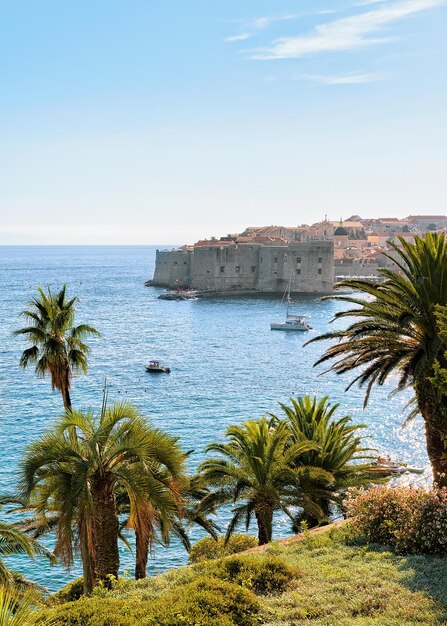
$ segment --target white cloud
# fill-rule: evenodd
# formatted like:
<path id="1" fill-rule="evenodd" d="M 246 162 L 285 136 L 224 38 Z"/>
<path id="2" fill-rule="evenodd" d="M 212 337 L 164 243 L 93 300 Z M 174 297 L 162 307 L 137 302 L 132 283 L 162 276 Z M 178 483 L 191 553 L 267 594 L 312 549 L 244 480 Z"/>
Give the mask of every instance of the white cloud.
<path id="1" fill-rule="evenodd" d="M 251 23 L 252 27 L 259 30 L 267 28 L 272 24 L 277 22 L 293 20 L 298 19 L 302 15 L 289 14 L 284 15 L 276 16 L 265 16 L 254 19 Z"/>
<path id="2" fill-rule="evenodd" d="M 360 0 L 354 5 L 357 6 L 364 6 L 376 4 L 382 4 L 387 0 Z"/>
<path id="3" fill-rule="evenodd" d="M 248 22 L 244 23 L 247 30 L 239 34 L 229 36 L 224 39 L 225 42 L 230 43 L 244 41 L 254 36 L 254 31 L 264 30 L 274 23 L 289 20 L 298 19 L 297 15 L 288 15 L 274 16 L 266 16 L 260 17 Z"/>
<path id="4" fill-rule="evenodd" d="M 255 51 L 251 56 L 252 59 L 259 60 L 298 58 L 306 55 L 326 52 L 348 50 L 386 42 L 391 39 L 380 34 L 389 24 L 419 12 L 446 4 L 447 0 L 400 0 L 379 8 L 319 25 L 310 34 L 278 39 L 269 47 Z"/>
<path id="5" fill-rule="evenodd" d="M 349 74 L 341 75 L 308 75 L 301 77 L 307 80 L 323 85 L 344 85 L 363 84 L 385 80 L 390 77 L 386 74 L 354 72 Z"/>
<path id="6" fill-rule="evenodd" d="M 242 34 L 238 34 L 231 36 L 225 38 L 224 41 L 229 43 L 234 42 L 243 41 L 248 39 L 253 36 L 249 33 L 240 33 Z"/>

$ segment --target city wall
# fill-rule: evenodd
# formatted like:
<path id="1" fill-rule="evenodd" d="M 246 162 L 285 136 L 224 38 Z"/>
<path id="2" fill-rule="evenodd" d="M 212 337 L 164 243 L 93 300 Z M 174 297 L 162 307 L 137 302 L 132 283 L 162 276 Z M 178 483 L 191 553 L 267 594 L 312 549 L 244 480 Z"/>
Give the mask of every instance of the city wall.
<path id="1" fill-rule="evenodd" d="M 285 245 L 239 244 L 199 246 L 194 249 L 165 251 L 157 251 L 155 271 L 152 284 L 174 288 L 178 286 L 200 290 L 221 291 L 251 291 L 263 293 L 271 293 L 284 292 L 291 280 L 291 292 L 327 293 L 332 291 L 334 279 L 334 250 L 332 241 L 317 240 L 308 242 L 296 242 Z"/>

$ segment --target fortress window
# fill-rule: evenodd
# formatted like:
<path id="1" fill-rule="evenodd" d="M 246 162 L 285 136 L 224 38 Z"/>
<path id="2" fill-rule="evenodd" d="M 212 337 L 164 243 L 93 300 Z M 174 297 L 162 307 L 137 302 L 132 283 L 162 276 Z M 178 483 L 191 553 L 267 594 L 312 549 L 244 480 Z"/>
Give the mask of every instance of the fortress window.
<path id="1" fill-rule="evenodd" d="M 235 270 L 237 274 L 238 273 L 240 272 L 240 266 L 235 266 Z"/>
<path id="2" fill-rule="evenodd" d="M 296 259 L 296 263 L 299 264 L 301 263 L 301 257 L 297 257 Z"/>
<path id="3" fill-rule="evenodd" d="M 184 265 L 187 265 L 187 263 L 188 262 L 184 261 Z"/>
<path id="4" fill-rule="evenodd" d="M 301 274 L 301 269 L 299 268 L 296 269 L 296 274 L 299 275 Z"/>
<path id="5" fill-rule="evenodd" d="M 319 257 L 318 259 L 318 263 L 322 263 L 322 259 L 323 261 L 322 257 Z"/>
<path id="6" fill-rule="evenodd" d="M 318 274 L 321 275 L 322 274 L 322 270 L 320 267 L 318 270 Z"/>
<path id="7" fill-rule="evenodd" d="M 174 265 L 177 266 L 178 262 L 177 264 L 177 261 L 174 261 Z"/>
<path id="8" fill-rule="evenodd" d="M 274 257 L 273 262 L 276 263 L 278 262 L 278 258 L 276 257 Z"/>
<path id="9" fill-rule="evenodd" d="M 220 266 L 220 272 L 223 273 L 225 272 L 225 266 Z"/>
<path id="10" fill-rule="evenodd" d="M 276 271 L 273 272 L 274 275 L 278 275 L 278 272 Z"/>
<path id="11" fill-rule="evenodd" d="M 251 268 L 250 268 L 252 273 L 254 273 L 256 270 L 256 266 L 251 266 Z"/>

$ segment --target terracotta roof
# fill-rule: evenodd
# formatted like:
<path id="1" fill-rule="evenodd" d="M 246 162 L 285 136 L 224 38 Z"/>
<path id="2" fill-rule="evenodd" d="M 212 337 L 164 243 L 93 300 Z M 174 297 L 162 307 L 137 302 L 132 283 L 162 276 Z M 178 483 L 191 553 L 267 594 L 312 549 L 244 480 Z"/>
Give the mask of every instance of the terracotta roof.
<path id="1" fill-rule="evenodd" d="M 215 239 L 217 240 L 200 240 L 194 244 L 194 248 L 198 247 L 211 246 L 216 246 L 235 245 L 235 244 L 234 240 L 219 240 Z"/>
<path id="2" fill-rule="evenodd" d="M 410 215 L 405 219 L 409 221 L 414 220 L 418 220 L 422 221 L 431 220 L 441 219 L 447 221 L 447 216 L 443 215 Z"/>

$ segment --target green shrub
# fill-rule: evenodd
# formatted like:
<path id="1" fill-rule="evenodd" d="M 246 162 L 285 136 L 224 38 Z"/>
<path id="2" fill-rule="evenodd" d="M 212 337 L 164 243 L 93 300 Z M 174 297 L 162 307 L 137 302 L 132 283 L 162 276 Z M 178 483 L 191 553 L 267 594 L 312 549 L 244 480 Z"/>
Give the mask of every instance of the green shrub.
<path id="1" fill-rule="evenodd" d="M 447 555 L 447 489 L 430 489 L 401 486 L 393 488 L 380 486 L 360 492 L 349 491 L 345 503 L 348 514 L 353 517 L 353 525 L 368 541 L 391 546 L 398 552 L 403 553 Z"/>
<path id="2" fill-rule="evenodd" d="M 225 537 L 220 537 L 216 540 L 211 537 L 206 537 L 196 542 L 191 549 L 189 556 L 190 563 L 195 563 L 207 560 L 220 558 L 229 555 L 241 552 L 257 546 L 258 542 L 256 538 L 246 534 L 238 533 L 231 536 L 225 545 Z"/>
<path id="3" fill-rule="evenodd" d="M 146 601 L 125 600 L 106 598 L 84 598 L 44 612 L 39 623 L 44 626 L 46 620 L 50 619 L 53 626 L 204 626 L 254 626 L 260 624 L 260 605 L 255 595 L 250 591 L 232 583 L 214 578 L 203 577 L 184 585 L 178 586 L 154 600 Z"/>
<path id="4" fill-rule="evenodd" d="M 272 557 L 240 556 L 225 559 L 218 563 L 210 570 L 212 575 L 214 575 L 252 590 L 257 594 L 266 595 L 283 593 L 288 587 L 292 580 L 300 576 L 300 571 L 284 563 L 280 558 Z"/>
<path id="5" fill-rule="evenodd" d="M 62 602 L 70 602 L 79 599 L 83 595 L 84 591 L 83 581 L 83 577 L 75 579 L 57 591 L 52 597 L 56 600 Z"/>

